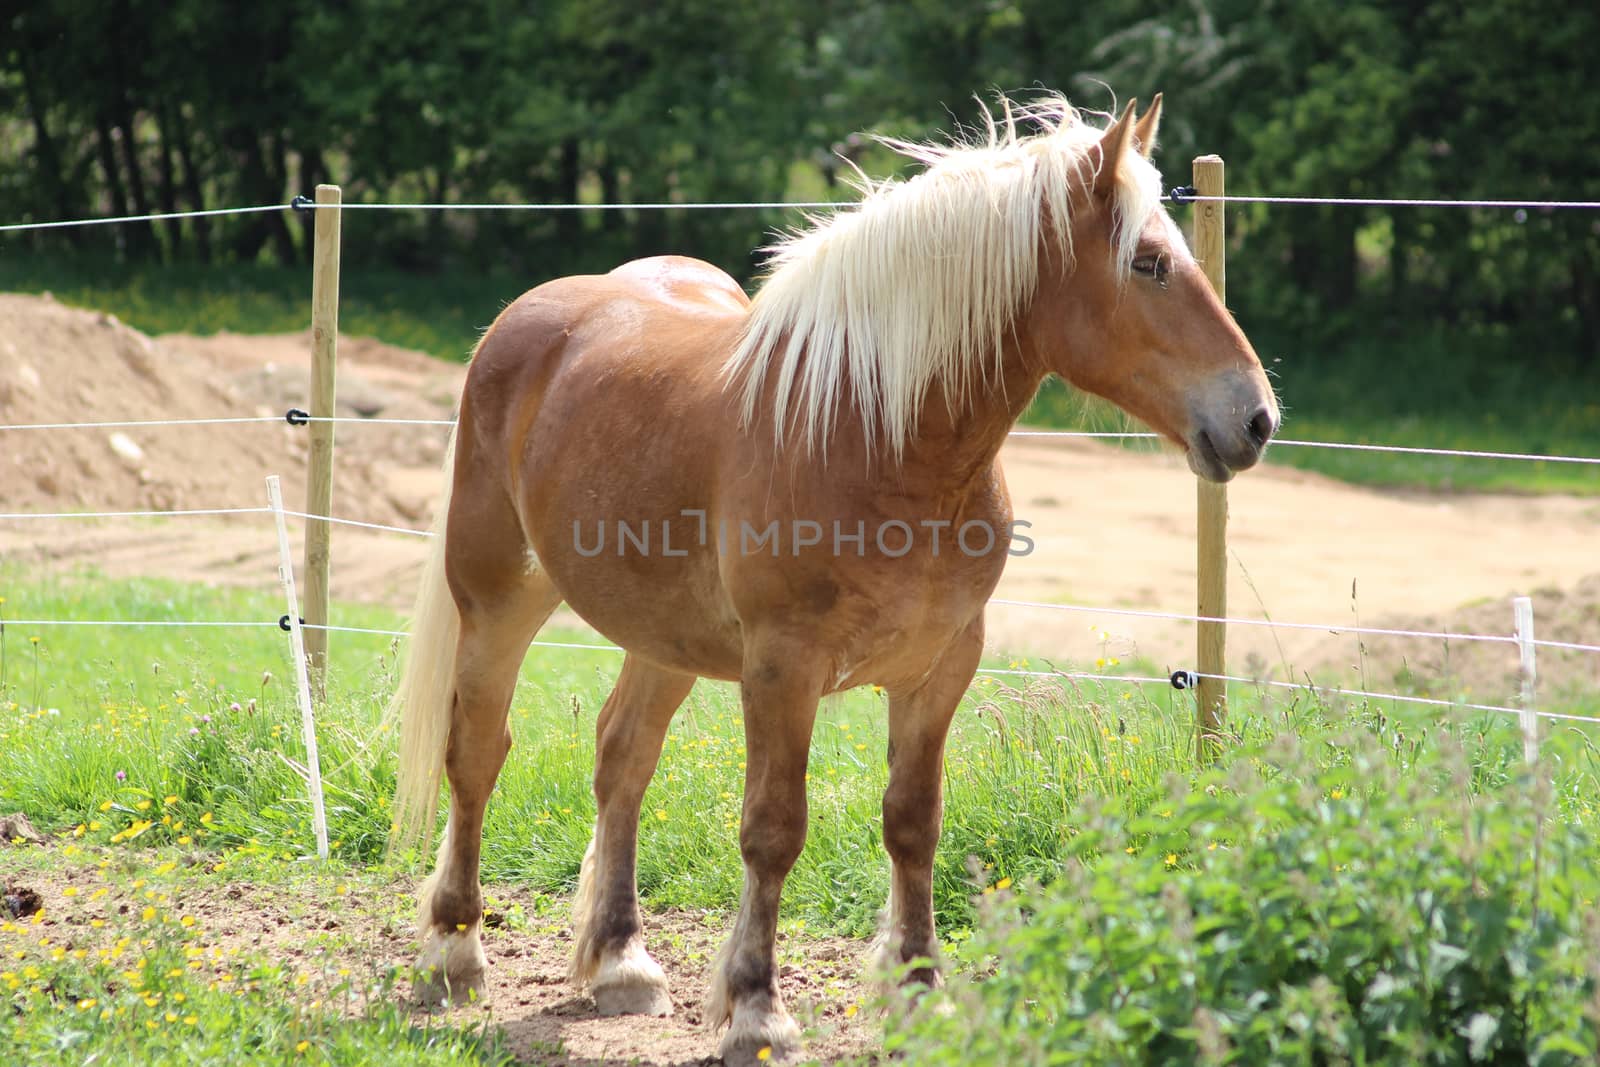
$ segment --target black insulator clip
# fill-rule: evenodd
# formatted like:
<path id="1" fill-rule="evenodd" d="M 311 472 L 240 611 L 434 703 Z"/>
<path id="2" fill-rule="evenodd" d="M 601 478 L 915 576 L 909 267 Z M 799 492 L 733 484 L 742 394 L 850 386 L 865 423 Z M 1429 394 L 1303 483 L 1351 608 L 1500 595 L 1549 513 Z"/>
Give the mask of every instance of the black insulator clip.
<path id="1" fill-rule="evenodd" d="M 315 202 L 312 198 L 308 197 L 303 194 L 297 194 L 290 202 L 289 207 L 293 210 L 303 215 L 310 215 L 315 206 Z"/>
<path id="2" fill-rule="evenodd" d="M 285 421 L 289 424 L 295 426 L 307 425 L 309 421 L 310 417 L 309 413 L 300 408 L 289 408 L 285 414 Z"/>
<path id="3" fill-rule="evenodd" d="M 280 617 L 278 624 L 279 628 L 285 632 L 291 632 L 290 617 L 287 613 Z M 303 617 L 298 620 L 302 627 L 306 624 Z"/>
<path id="4" fill-rule="evenodd" d="M 1182 204 L 1189 203 L 1197 194 L 1196 188 L 1189 186 L 1179 186 L 1171 189 L 1169 195 L 1172 202 L 1176 204 Z"/>
<path id="5" fill-rule="evenodd" d="M 1170 683 L 1175 690 L 1183 691 L 1195 689 L 1199 683 L 1199 675 L 1194 671 L 1183 669 L 1172 671 L 1170 678 Z"/>

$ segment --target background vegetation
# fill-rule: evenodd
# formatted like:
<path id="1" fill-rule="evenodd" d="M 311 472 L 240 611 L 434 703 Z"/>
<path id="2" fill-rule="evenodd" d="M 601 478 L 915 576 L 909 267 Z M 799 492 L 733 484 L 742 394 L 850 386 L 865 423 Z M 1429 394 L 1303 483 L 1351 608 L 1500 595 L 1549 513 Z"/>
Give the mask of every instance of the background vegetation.
<path id="1" fill-rule="evenodd" d="M 357 0 L 331 7 L 300 0 L 235 9 L 193 0 L 57 0 L 10 9 L 0 36 L 0 220 L 19 221 L 282 202 L 324 180 L 343 184 L 347 201 L 552 202 L 849 198 L 844 157 L 879 175 L 900 165 L 857 131 L 929 136 L 975 118 L 974 94 L 1049 85 L 1091 108 L 1166 91 L 1163 164 L 1170 184 L 1186 183 L 1191 156 L 1216 151 L 1229 161 L 1231 191 L 1320 195 L 1600 199 L 1600 101 L 1584 80 L 1600 10 L 1545 0 L 1323 4 L 1229 0 L 1113 0 L 1084 7 L 1033 0 L 782 0 L 751 6 L 694 1 L 548 0 L 535 5 Z M 1231 211 L 1230 301 L 1279 381 L 1293 435 L 1540 451 L 1600 451 L 1600 227 L 1593 212 L 1239 205 Z M 773 211 L 592 213 L 363 212 L 346 215 L 346 288 L 359 302 L 346 323 L 458 359 L 506 300 L 541 280 L 659 252 L 693 253 L 752 281 L 766 234 L 799 218 Z M 195 283 L 236 294 L 179 328 L 250 327 L 243 293 L 294 291 L 293 313 L 274 320 L 304 324 L 302 271 L 309 252 L 306 221 L 288 212 L 0 236 L 0 285 L 77 293 L 113 304 L 136 289 L 147 313 Z M 1373 464 L 1285 450 L 1277 458 L 1383 482 L 1511 484 L 1527 470 Z M 1594 489 L 1592 472 L 1537 474 L 1534 483 Z"/>

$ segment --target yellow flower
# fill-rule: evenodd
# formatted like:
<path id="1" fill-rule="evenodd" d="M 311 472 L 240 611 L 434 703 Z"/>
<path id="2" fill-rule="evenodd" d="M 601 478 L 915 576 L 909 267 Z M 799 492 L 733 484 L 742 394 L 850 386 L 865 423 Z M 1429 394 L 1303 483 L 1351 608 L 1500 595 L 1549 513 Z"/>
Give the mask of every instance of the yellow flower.
<path id="1" fill-rule="evenodd" d="M 200 818 L 201 823 L 209 825 L 213 822 L 213 816 L 211 812 L 205 812 Z"/>
<path id="2" fill-rule="evenodd" d="M 152 802 L 149 800 L 143 800 L 135 803 L 135 808 L 141 811 L 148 810 L 151 806 Z"/>
<path id="3" fill-rule="evenodd" d="M 88 1010 L 94 1007 L 99 1002 L 94 998 L 86 998 L 78 1001 L 77 1006 L 79 1010 Z"/>
<path id="4" fill-rule="evenodd" d="M 177 803 L 180 798 L 176 795 L 168 795 L 163 798 L 163 805 L 171 805 Z"/>
<path id="5" fill-rule="evenodd" d="M 661 821 L 666 821 L 668 818 L 668 812 L 664 809 L 656 809 L 655 814 L 654 812 L 656 818 Z"/>
<path id="6" fill-rule="evenodd" d="M 197 1016 L 192 1015 L 188 1015 L 183 1018 L 183 1022 L 187 1025 L 192 1026 L 196 1025 L 198 1021 Z"/>
<path id="7" fill-rule="evenodd" d="M 1165 858 L 1165 862 L 1166 866 L 1171 867 L 1176 865 L 1178 861 L 1178 856 L 1174 853 L 1168 853 Z"/>
<path id="8" fill-rule="evenodd" d="M 844 1013 L 847 1018 L 853 1017 L 858 1013 L 859 1007 L 857 1003 L 852 1003 L 846 1008 Z"/>
<path id="9" fill-rule="evenodd" d="M 114 806 L 114 802 L 110 800 L 105 800 L 99 807 L 99 811 L 103 813 L 109 811 Z"/>
<path id="10" fill-rule="evenodd" d="M 79 894 L 79 889 L 76 887 L 68 887 L 62 890 L 62 895 L 65 897 L 73 897 Z"/>
<path id="11" fill-rule="evenodd" d="M 305 1040 L 301 1040 L 295 1047 L 295 1051 L 302 1054 L 307 1051 L 310 1045 L 309 1041 Z"/>
<path id="12" fill-rule="evenodd" d="M 1009 877 L 1003 877 L 995 885 L 996 890 L 1004 890 L 1010 888 L 1013 883 L 1013 879 Z"/>
<path id="13" fill-rule="evenodd" d="M 764 1062 L 770 1059 L 772 1054 L 772 1050 L 770 1046 L 763 1046 L 757 1053 L 757 1059 Z"/>

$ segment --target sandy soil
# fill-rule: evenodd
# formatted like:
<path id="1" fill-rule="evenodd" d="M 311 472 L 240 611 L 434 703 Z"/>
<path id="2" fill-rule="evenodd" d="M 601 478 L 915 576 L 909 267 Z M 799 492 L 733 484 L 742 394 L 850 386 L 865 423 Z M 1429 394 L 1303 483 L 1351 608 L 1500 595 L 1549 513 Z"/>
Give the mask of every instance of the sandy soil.
<path id="1" fill-rule="evenodd" d="M 1511 632 L 1511 595 L 1535 593 L 1538 637 L 1592 643 L 1598 640 L 1600 498 L 1377 492 L 1270 465 L 1236 479 L 1230 491 L 1231 615 L 1291 622 Z M 104 315 L 66 308 L 42 297 L 0 295 L 0 423 L 274 414 L 304 403 L 309 350 L 306 335 L 148 338 Z M 1177 456 L 1074 440 L 1015 439 L 1003 456 L 1018 518 L 1032 523 L 1033 554 L 1010 561 L 999 598 L 1187 613 L 1194 606 L 1194 480 Z M 0 437 L 0 497 L 5 511 L 257 506 L 267 473 L 282 473 L 289 506 L 302 499 L 306 431 L 274 423 L 230 427 L 9 432 Z M 90 562 L 112 574 L 150 574 L 221 583 L 272 585 L 277 557 L 269 519 L 246 515 L 232 519 L 0 521 L 0 555 L 31 565 L 64 567 Z M 1465 646 L 1402 639 L 1359 642 L 1323 631 L 1232 627 L 1229 660 L 1235 672 L 1300 677 L 1306 670 L 1345 683 L 1444 688 L 1448 674 L 1484 702 L 1503 703 L 1515 690 L 1515 651 L 1508 645 Z M 425 528 L 438 486 L 443 429 L 346 424 L 338 426 L 335 514 L 367 521 Z M 1095 612 L 995 605 L 989 615 L 993 646 L 1065 667 L 1140 656 L 1165 669 L 1193 666 L 1193 624 Z M 447 418 L 462 369 L 366 339 L 340 339 L 340 413 L 395 418 Z M 405 605 L 424 541 L 338 527 L 334 544 L 334 596 Z M 1593 688 L 1600 669 L 1595 657 L 1549 655 L 1541 665 L 1542 685 Z"/>

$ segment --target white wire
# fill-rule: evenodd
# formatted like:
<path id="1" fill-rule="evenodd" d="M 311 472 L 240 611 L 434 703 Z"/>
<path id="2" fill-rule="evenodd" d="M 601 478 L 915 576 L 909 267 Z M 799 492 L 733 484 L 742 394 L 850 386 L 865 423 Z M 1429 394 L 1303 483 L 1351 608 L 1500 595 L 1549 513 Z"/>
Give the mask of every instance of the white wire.
<path id="1" fill-rule="evenodd" d="M 255 213 L 286 210 L 291 205 L 283 204 L 198 210 L 152 214 L 28 223 L 0 225 L 0 232 L 32 230 L 124 223 L 225 215 Z"/>
<path id="2" fill-rule="evenodd" d="M 1378 693 L 1305 683 L 1196 672 L 1191 672 L 1195 677 L 1208 678 L 1245 684 L 1308 690 L 1314 695 L 1329 694 L 1420 704 L 1424 705 L 1522 715 L 1522 709 L 1432 698 L 1395 694 Z M 1540 717 L 1599 723 L 1600 718 L 1540 711 L 1533 712 Z"/>
<path id="3" fill-rule="evenodd" d="M 56 430 L 82 428 L 136 428 L 164 426 L 285 422 L 284 415 L 269 416 L 198 418 L 93 422 L 9 424 L 0 425 L 0 431 L 27 430 Z"/>
<path id="4" fill-rule="evenodd" d="M 815 201 L 809 202 L 756 201 L 752 202 L 655 202 L 633 203 L 531 203 L 511 204 L 477 203 L 377 203 L 305 204 L 308 209 L 379 210 L 551 211 L 668 210 L 810 209 L 851 208 L 859 204 L 855 201 Z"/>
<path id="5" fill-rule="evenodd" d="M 538 211 L 678 210 L 803 209 L 845 209 L 857 206 L 858 201 L 823 201 L 801 202 L 777 201 L 735 202 L 560 203 L 494 204 L 478 203 L 348 203 L 324 204 L 307 201 L 296 204 L 278 204 L 0 225 L 0 232 L 10 232 L 290 210 L 413 210 Z M 1185 195 L 1180 199 L 1167 192 L 1163 198 L 1177 203 L 1200 202 L 1365 206 L 1410 206 L 1529 209 L 1533 210 L 1600 209 L 1600 201 L 1489 200 L 1225 195 L 1221 196 Z"/>
<path id="6" fill-rule="evenodd" d="M 455 425 L 455 419 L 410 419 L 351 416 L 317 417 L 311 416 L 297 417 L 294 424 L 323 422 L 328 423 L 363 424 L 370 425 L 398 425 L 451 426 Z"/>
<path id="7" fill-rule="evenodd" d="M 1566 456 L 1479 450 L 1470 450 L 1332 442 L 1274 438 L 1270 444 L 1274 446 L 1320 448 L 1357 451 L 1435 455 L 1464 458 L 1474 458 L 1600 465 L 1600 457 Z M 1026 438 L 1096 438 L 1119 439 L 1158 439 L 1159 435 L 1147 432 L 1027 431 L 1013 430 L 1008 436 Z"/>
<path id="8" fill-rule="evenodd" d="M 1535 646 L 1574 651 L 1593 652 L 1600 652 L 1600 645 L 1578 643 L 1536 639 L 1531 642 Z"/>
<path id="9" fill-rule="evenodd" d="M 1197 622 L 1211 622 L 1237 625 L 1383 636 L 1506 643 L 1516 644 L 1516 637 L 1502 635 L 1489 635 L 1435 631 L 1415 631 L 1384 628 L 1287 622 L 1241 618 L 1202 616 L 1188 614 L 1067 604 L 1057 604 L 997 598 L 992 598 L 988 603 L 1001 605 L 1095 614 L 1103 614 Z"/>
<path id="10" fill-rule="evenodd" d="M 95 518 L 158 517 L 212 515 L 255 514 L 268 513 L 271 509 L 264 507 L 238 507 L 232 508 L 158 510 L 142 511 L 23 513 L 0 513 L 0 520 L 59 519 Z"/>
<path id="11" fill-rule="evenodd" d="M 299 511 L 285 510 L 284 515 L 310 520 L 318 520 L 340 525 L 398 533 L 428 538 L 434 536 L 432 531 L 387 525 Z"/>
<path id="12" fill-rule="evenodd" d="M 157 627 L 189 627 L 234 628 L 277 627 L 277 621 L 222 621 L 200 620 L 90 620 L 10 619 L 0 618 L 0 627 L 57 626 Z"/>
<path id="13" fill-rule="evenodd" d="M 1416 198 L 1311 197 L 1301 196 L 1209 195 L 1185 195 L 1178 202 L 1225 202 L 1277 204 L 1367 206 L 1402 206 L 1549 209 L 1574 209 L 1589 210 L 1600 209 L 1600 201 L 1564 201 Z"/>

